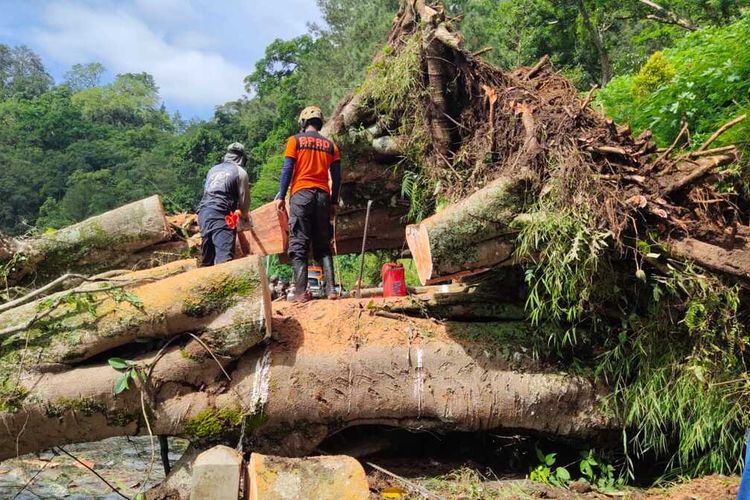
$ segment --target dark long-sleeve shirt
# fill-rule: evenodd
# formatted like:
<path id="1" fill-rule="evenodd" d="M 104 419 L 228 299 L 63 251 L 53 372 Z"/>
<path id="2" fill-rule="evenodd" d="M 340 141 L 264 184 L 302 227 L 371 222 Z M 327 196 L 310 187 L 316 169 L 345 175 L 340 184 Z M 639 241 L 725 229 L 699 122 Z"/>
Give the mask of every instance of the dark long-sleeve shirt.
<path id="1" fill-rule="evenodd" d="M 249 178 L 247 172 L 239 164 L 234 156 L 227 154 L 223 163 L 216 165 L 210 169 L 207 175 L 204 187 L 204 193 L 198 207 L 199 223 L 202 232 L 206 233 L 218 227 L 224 227 L 226 223 L 224 217 L 236 210 L 240 210 L 244 223 L 249 222 L 250 193 L 249 188 Z"/>

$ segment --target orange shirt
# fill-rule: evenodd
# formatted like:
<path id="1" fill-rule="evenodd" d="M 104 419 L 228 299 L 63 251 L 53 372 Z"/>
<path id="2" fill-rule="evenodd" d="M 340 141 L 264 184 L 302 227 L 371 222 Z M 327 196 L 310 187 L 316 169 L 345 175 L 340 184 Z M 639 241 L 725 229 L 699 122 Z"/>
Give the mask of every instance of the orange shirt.
<path id="1" fill-rule="evenodd" d="M 331 166 L 335 161 L 340 160 L 340 152 L 337 145 L 317 132 L 305 132 L 290 137 L 287 142 L 285 156 L 294 159 L 295 163 L 291 186 L 291 195 L 302 189 L 313 189 L 318 188 L 330 193 L 331 189 L 329 183 L 329 171 Z"/>

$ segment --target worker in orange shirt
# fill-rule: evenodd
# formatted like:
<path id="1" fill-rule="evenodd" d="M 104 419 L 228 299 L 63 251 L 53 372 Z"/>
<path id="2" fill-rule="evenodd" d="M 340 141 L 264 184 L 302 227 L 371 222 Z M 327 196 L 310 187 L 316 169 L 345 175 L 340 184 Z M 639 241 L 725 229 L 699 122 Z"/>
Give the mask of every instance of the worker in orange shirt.
<path id="1" fill-rule="evenodd" d="M 299 118 L 301 132 L 289 138 L 287 142 L 279 192 L 276 197 L 277 209 L 284 210 L 287 190 L 291 184 L 289 223 L 289 244 L 288 253 L 292 261 L 294 276 L 294 301 L 307 302 L 311 297 L 307 290 L 308 278 L 308 256 L 311 245 L 315 259 L 321 264 L 325 278 L 327 298 L 337 299 L 331 249 L 332 227 L 331 222 L 338 204 L 341 175 L 340 151 L 334 142 L 320 134 L 323 124 L 323 114 L 318 106 L 309 106 L 302 111 Z"/>

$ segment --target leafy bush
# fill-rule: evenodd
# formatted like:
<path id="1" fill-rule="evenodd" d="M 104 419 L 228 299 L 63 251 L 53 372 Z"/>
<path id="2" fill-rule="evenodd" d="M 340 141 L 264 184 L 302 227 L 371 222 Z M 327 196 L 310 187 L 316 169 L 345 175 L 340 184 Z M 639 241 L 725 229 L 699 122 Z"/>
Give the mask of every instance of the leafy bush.
<path id="1" fill-rule="evenodd" d="M 663 145 L 671 143 L 679 131 L 683 120 L 687 121 L 693 134 L 693 143 L 698 145 L 723 124 L 741 114 L 750 112 L 750 50 L 750 14 L 746 14 L 739 21 L 724 27 L 709 27 L 687 35 L 673 48 L 655 53 L 637 74 L 618 77 L 599 93 L 597 101 L 612 118 L 619 122 L 629 122 L 636 132 L 651 128 L 657 141 Z M 750 124 L 745 123 L 726 134 L 716 144 L 736 143 L 746 149 L 750 148 Z"/>

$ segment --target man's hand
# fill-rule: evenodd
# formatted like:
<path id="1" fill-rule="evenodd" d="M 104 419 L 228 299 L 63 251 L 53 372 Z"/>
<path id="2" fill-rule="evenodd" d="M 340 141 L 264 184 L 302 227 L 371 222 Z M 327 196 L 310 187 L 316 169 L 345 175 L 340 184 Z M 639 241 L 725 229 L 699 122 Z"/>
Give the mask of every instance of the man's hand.
<path id="1" fill-rule="evenodd" d="M 286 211 L 285 200 L 283 199 L 277 199 L 275 200 L 276 204 L 276 207 L 277 211 L 281 212 L 285 212 Z"/>

